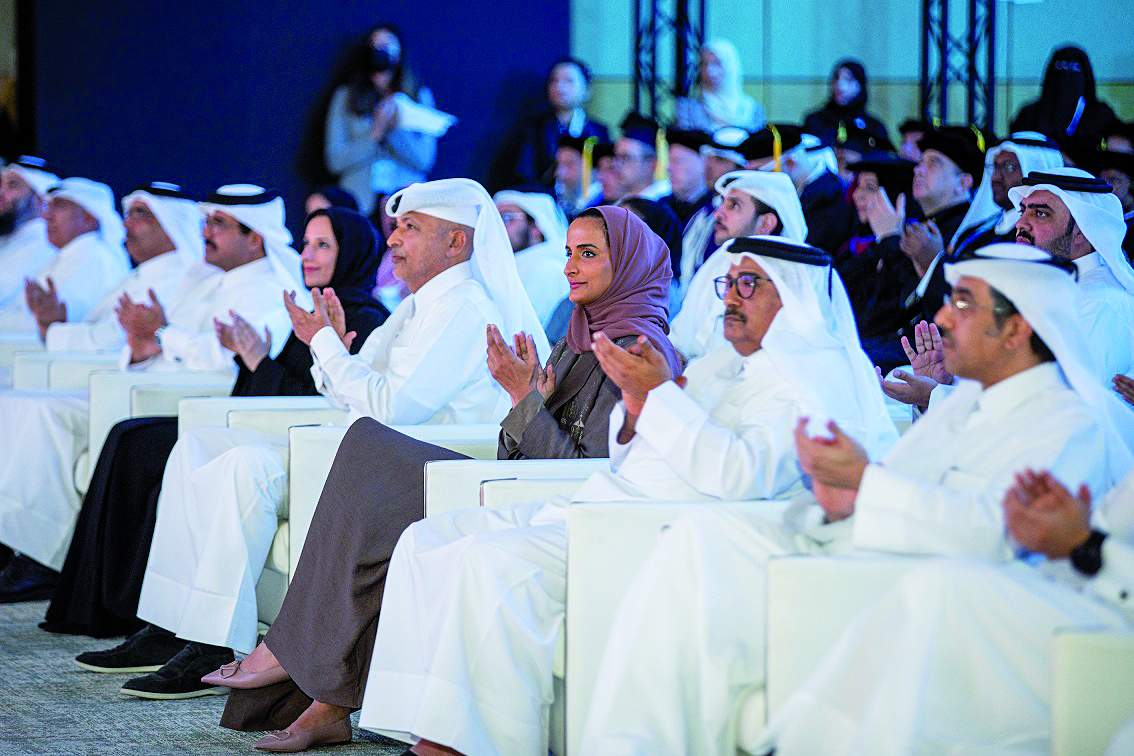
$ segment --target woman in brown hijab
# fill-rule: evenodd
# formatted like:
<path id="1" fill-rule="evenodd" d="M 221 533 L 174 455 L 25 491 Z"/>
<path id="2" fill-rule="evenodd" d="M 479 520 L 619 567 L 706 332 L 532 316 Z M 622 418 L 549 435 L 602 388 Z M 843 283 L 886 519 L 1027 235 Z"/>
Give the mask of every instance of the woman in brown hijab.
<path id="1" fill-rule="evenodd" d="M 389 560 L 402 530 L 424 516 L 423 465 L 430 460 L 461 458 L 459 454 L 409 438 L 365 417 L 352 425 L 343 439 L 315 512 L 299 564 L 277 620 L 254 653 L 203 678 L 205 682 L 234 688 L 220 724 L 241 730 L 287 727 L 258 741 L 257 749 L 294 752 L 315 746 L 350 742 L 350 713 L 361 705 Z M 575 307 L 566 337 L 555 346 L 545 367 L 539 364 L 532 340 L 521 333 L 510 348 L 492 325 L 488 330 L 488 361 L 491 372 L 513 399 L 513 409 L 501 423 L 500 459 L 607 457 L 608 417 L 621 394 L 602 372 L 591 350 L 591 335 L 600 329 L 626 347 L 643 335 L 665 354 L 675 376 L 681 365 L 668 337 L 667 306 L 671 273 L 668 247 L 636 216 L 622 208 L 605 206 L 585 211 L 568 229 L 566 273 Z"/>

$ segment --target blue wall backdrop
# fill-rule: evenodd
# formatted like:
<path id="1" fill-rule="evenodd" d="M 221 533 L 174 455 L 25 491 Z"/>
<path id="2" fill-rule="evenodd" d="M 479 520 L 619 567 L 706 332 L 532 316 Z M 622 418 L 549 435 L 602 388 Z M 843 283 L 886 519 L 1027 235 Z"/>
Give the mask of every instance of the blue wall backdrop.
<path id="1" fill-rule="evenodd" d="M 280 189 L 288 200 L 289 225 L 298 232 L 306 186 L 302 169 L 306 137 L 321 127 L 315 110 L 328 95 L 331 76 L 349 47 L 376 23 L 389 21 L 401 26 L 406 55 L 421 82 L 433 90 L 438 106 L 461 120 L 441 141 L 433 177 L 469 176 L 483 180 L 499 145 L 522 106 L 540 102 L 543 78 L 553 60 L 568 53 L 568 0 L 546 0 L 540 3 L 500 3 L 489 0 L 403 0 L 327 3 L 237 0 L 155 4 L 99 0 L 69 3 L 34 0 L 35 148 L 65 175 L 82 175 L 108 182 L 119 197 L 137 184 L 156 179 L 178 181 L 199 194 L 233 181 L 259 182 Z"/>

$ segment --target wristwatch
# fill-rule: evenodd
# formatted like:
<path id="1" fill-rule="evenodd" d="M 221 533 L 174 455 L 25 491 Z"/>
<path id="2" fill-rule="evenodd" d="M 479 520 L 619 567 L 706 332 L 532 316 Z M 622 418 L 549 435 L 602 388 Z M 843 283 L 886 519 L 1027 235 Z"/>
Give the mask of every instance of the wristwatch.
<path id="1" fill-rule="evenodd" d="M 1102 554 L 1102 543 L 1108 535 L 1101 531 L 1092 529 L 1088 538 L 1084 543 L 1072 550 L 1069 556 L 1070 561 L 1075 570 L 1088 577 L 1092 577 L 1100 571 L 1103 565 Z"/>

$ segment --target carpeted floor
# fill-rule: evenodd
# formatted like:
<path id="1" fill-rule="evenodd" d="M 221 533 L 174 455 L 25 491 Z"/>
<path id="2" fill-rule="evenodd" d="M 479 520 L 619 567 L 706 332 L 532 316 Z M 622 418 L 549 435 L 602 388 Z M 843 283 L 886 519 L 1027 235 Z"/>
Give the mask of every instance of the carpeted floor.
<path id="1" fill-rule="evenodd" d="M 130 675 L 96 674 L 79 669 L 72 660 L 81 651 L 113 647 L 118 641 L 47 633 L 36 626 L 46 610 L 46 602 L 0 605 L 0 754 L 110 754 L 148 756 L 155 754 L 257 754 L 252 746 L 260 735 L 227 730 L 217 726 L 226 698 L 219 695 L 179 701 L 148 701 L 120 695 L 116 690 Z M 355 743 L 335 750 L 323 749 L 319 753 L 395 755 L 403 753 L 406 745 L 358 730 L 355 714 Z"/>

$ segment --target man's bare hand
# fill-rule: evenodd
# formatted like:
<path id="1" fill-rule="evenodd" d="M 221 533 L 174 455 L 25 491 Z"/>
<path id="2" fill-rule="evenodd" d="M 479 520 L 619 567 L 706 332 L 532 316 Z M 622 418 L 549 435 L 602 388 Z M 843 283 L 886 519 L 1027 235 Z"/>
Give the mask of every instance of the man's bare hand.
<path id="1" fill-rule="evenodd" d="M 48 327 L 52 324 L 58 322 L 67 322 L 67 305 L 59 299 L 53 279 L 49 276 L 46 280 L 47 288 L 42 287 L 33 279 L 25 279 L 25 297 L 29 308 L 36 320 L 41 340 L 45 340 Z"/>
<path id="2" fill-rule="evenodd" d="M 952 384 L 953 376 L 945 369 L 943 344 L 940 332 L 936 324 L 922 320 L 914 326 L 914 343 L 912 348 L 907 337 L 902 336 L 902 345 L 916 376 L 928 377 L 940 384 Z"/>
<path id="3" fill-rule="evenodd" d="M 930 265 L 937 255 L 944 251 L 944 242 L 941 232 L 933 221 L 924 224 L 915 222 L 904 225 L 901 234 L 900 247 L 903 252 L 912 262 L 919 276 L 924 276 Z"/>
<path id="4" fill-rule="evenodd" d="M 131 362 L 140 362 L 159 355 L 162 351 L 156 337 L 156 332 L 167 324 L 165 313 L 153 290 L 149 289 L 150 305 L 136 303 L 125 293 L 120 297 L 116 311 L 120 325 L 124 328 L 127 343 L 131 350 Z"/>
<path id="5" fill-rule="evenodd" d="M 1123 398 L 1129 404 L 1134 405 L 1134 380 L 1122 374 L 1117 374 L 1112 380 L 1115 389 Z"/>
<path id="6" fill-rule="evenodd" d="M 901 232 L 905 221 L 906 199 L 904 193 L 899 195 L 896 202 L 892 205 L 884 189 L 880 188 L 869 198 L 866 208 L 866 217 L 872 233 L 879 240 Z"/>
<path id="7" fill-rule="evenodd" d="M 889 397 L 905 404 L 915 405 L 923 411 L 927 409 L 932 391 L 938 384 L 932 379 L 927 377 L 914 375 L 901 370 L 894 371 L 893 375 L 897 380 L 886 381 L 882 376 L 880 369 L 876 368 L 883 392 Z"/>
<path id="8" fill-rule="evenodd" d="M 1086 542 L 1090 534 L 1091 493 L 1086 485 L 1081 485 L 1076 496 L 1048 472 L 1037 473 L 1028 469 L 1016 475 L 1016 483 L 1008 491 L 1003 502 L 1006 526 L 1009 533 L 1020 545 L 1031 552 L 1044 554 L 1050 558 L 1066 558 L 1076 548 Z"/>
<path id="9" fill-rule="evenodd" d="M 312 296 L 315 301 L 314 312 L 308 312 L 296 304 L 296 293 L 284 291 L 283 298 L 284 304 L 291 319 L 295 336 L 305 344 L 310 345 L 312 338 L 324 327 L 333 326 L 321 296 L 317 295 L 318 289 L 311 289 Z"/>
<path id="10" fill-rule="evenodd" d="M 231 324 L 226 324 L 214 318 L 214 324 L 218 338 L 222 346 L 239 355 L 249 370 L 255 371 L 264 358 L 270 354 L 272 341 L 270 332 L 266 326 L 262 339 L 253 326 L 231 309 L 229 313 L 233 320 Z"/>
<path id="11" fill-rule="evenodd" d="M 594 334 L 592 347 L 603 371 L 621 390 L 629 414 L 639 415 L 650 390 L 673 378 L 672 372 L 662 353 L 644 336 L 639 336 L 637 342 L 628 349 L 621 348 L 600 331 Z"/>
<path id="12" fill-rule="evenodd" d="M 806 429 L 809 418 L 802 417 L 795 428 L 795 440 L 801 468 L 815 481 L 838 488 L 858 489 L 869 459 L 863 447 L 844 433 L 834 421 L 828 421 L 827 430 L 832 434 L 830 439 L 808 436 Z"/>

